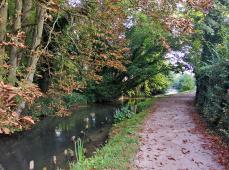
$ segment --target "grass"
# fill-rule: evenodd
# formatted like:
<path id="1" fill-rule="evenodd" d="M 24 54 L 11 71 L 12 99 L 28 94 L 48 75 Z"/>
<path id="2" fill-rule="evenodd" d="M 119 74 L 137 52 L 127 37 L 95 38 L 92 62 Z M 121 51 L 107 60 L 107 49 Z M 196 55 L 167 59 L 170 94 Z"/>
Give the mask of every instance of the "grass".
<path id="1" fill-rule="evenodd" d="M 143 123 L 145 119 L 149 113 L 149 108 L 153 103 L 155 99 L 147 99 L 145 102 L 148 107 L 139 113 L 135 115 L 131 118 L 123 121 L 114 125 L 112 129 L 110 134 L 110 138 L 108 142 L 104 147 L 97 151 L 93 157 L 75 163 L 71 165 L 71 170 L 90 170 L 94 169 L 99 170 L 106 170 L 110 169 L 121 170 L 132 169 L 132 163 L 139 147 L 139 132 Z"/>

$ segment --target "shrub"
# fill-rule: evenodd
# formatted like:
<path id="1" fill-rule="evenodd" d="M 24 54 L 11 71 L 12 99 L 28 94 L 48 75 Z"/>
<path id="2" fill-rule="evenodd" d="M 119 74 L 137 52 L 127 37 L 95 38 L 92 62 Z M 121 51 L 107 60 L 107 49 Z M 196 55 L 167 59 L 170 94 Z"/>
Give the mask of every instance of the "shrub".
<path id="1" fill-rule="evenodd" d="M 79 93 L 72 93 L 71 95 L 67 95 L 63 96 L 63 99 L 66 104 L 66 107 L 69 108 L 75 104 L 77 103 L 78 104 L 87 104 L 88 100 L 86 96 Z"/>
<path id="2" fill-rule="evenodd" d="M 227 60 L 220 60 L 216 61 L 216 59 L 212 64 L 213 65 L 208 64 L 206 67 L 202 67 L 197 75 L 197 81 L 198 85 L 197 92 L 197 100 L 196 100 L 198 108 L 200 112 L 212 129 L 223 135 L 225 139 L 229 140 L 229 98 L 227 91 L 229 88 L 229 78 L 228 76 L 229 72 L 229 68 Z"/>
<path id="3" fill-rule="evenodd" d="M 171 83 L 171 79 L 170 76 L 159 73 L 159 74 L 154 75 L 150 78 L 141 83 L 137 86 L 132 89 L 131 89 L 127 91 L 127 95 L 130 97 L 149 97 L 153 95 L 165 93 L 164 92 L 167 90 Z"/>
<path id="4" fill-rule="evenodd" d="M 55 113 L 55 109 L 52 106 L 52 105 L 54 102 L 55 101 L 51 98 L 45 97 L 41 97 L 37 100 L 36 100 L 34 104 L 23 113 L 25 114 L 32 115 L 36 117 L 51 115 L 52 115 Z"/>
<path id="5" fill-rule="evenodd" d="M 195 80 L 193 76 L 189 74 L 185 74 L 183 75 L 179 78 L 179 80 L 177 85 L 177 89 L 181 92 L 190 91 L 195 89 Z"/>
<path id="6" fill-rule="evenodd" d="M 53 115 L 62 116 L 67 115 L 67 113 L 63 113 L 66 111 L 76 104 L 87 104 L 88 100 L 88 98 L 84 95 L 77 93 L 71 93 L 73 94 L 68 95 L 53 97 L 41 97 L 37 100 L 35 102 L 33 105 L 25 110 L 24 114 L 29 115 L 33 115 L 31 116 L 37 117 Z"/>
<path id="7" fill-rule="evenodd" d="M 152 102 L 152 99 L 147 99 L 143 101 L 142 101 L 137 104 L 137 112 L 141 112 L 151 106 Z"/>
<path id="8" fill-rule="evenodd" d="M 152 79 L 150 82 L 151 89 L 151 93 L 154 94 L 160 94 L 165 92 L 171 84 L 171 79 L 173 79 L 169 76 L 171 75 L 165 75 L 160 73 L 158 74 L 154 77 Z"/>
<path id="9" fill-rule="evenodd" d="M 118 109 L 115 111 L 114 120 L 115 118 L 115 122 L 120 122 L 126 119 L 127 117 L 128 119 L 132 117 L 135 113 L 130 110 L 129 107 L 130 106 L 125 106 L 120 109 Z"/>

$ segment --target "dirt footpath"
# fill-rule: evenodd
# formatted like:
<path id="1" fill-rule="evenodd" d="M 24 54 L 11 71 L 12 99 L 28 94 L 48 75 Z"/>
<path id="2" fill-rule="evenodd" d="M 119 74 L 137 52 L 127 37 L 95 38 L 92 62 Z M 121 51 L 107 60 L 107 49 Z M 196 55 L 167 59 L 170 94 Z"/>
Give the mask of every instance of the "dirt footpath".
<path id="1" fill-rule="evenodd" d="M 221 170 L 225 169 L 216 161 L 216 156 L 213 151 L 212 151 L 206 147 L 204 147 L 209 145 L 210 140 L 204 138 L 202 134 L 198 133 L 194 130 L 196 126 L 193 120 L 192 115 L 195 111 L 193 102 L 194 100 L 194 95 L 190 94 L 178 95 L 164 98 L 158 101 L 152 114 L 149 118 L 144 126 L 144 129 L 141 133 L 141 144 L 140 149 L 135 159 L 135 165 L 136 169 L 141 170 L 210 170 Z"/>

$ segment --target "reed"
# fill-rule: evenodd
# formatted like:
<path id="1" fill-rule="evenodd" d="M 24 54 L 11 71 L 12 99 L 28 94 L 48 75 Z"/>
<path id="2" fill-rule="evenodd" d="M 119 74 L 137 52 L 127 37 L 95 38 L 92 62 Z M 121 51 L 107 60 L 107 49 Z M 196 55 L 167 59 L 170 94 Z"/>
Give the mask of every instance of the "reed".
<path id="1" fill-rule="evenodd" d="M 74 142 L 75 148 L 75 153 L 77 161 L 77 162 L 81 162 L 85 160 L 84 149 L 82 140 L 79 138 L 78 137 L 77 141 Z"/>

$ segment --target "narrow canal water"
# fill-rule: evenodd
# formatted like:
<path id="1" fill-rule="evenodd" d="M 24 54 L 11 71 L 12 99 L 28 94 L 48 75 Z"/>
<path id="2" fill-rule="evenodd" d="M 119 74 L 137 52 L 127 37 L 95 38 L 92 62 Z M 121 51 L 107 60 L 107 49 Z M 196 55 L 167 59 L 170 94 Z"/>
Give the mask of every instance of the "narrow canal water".
<path id="1" fill-rule="evenodd" d="M 73 112 L 71 116 L 66 118 L 62 118 L 50 117 L 45 119 L 36 125 L 32 130 L 19 134 L 8 137 L 0 137 L 0 170 L 29 170 L 29 161 L 34 160 L 36 170 L 40 170 L 45 167 L 48 169 L 57 169 L 57 167 L 63 169 L 69 169 L 69 164 L 70 158 L 65 156 L 64 152 L 74 150 L 74 144 L 71 140 L 73 136 L 82 138 L 86 149 L 86 156 L 91 156 L 96 149 L 103 145 L 106 140 L 113 121 L 113 115 L 115 111 L 121 104 L 108 104 L 102 105 L 98 104 L 94 104 L 77 110 Z M 53 156 L 56 156 L 57 161 L 57 165 L 54 165 L 53 160 Z"/>

